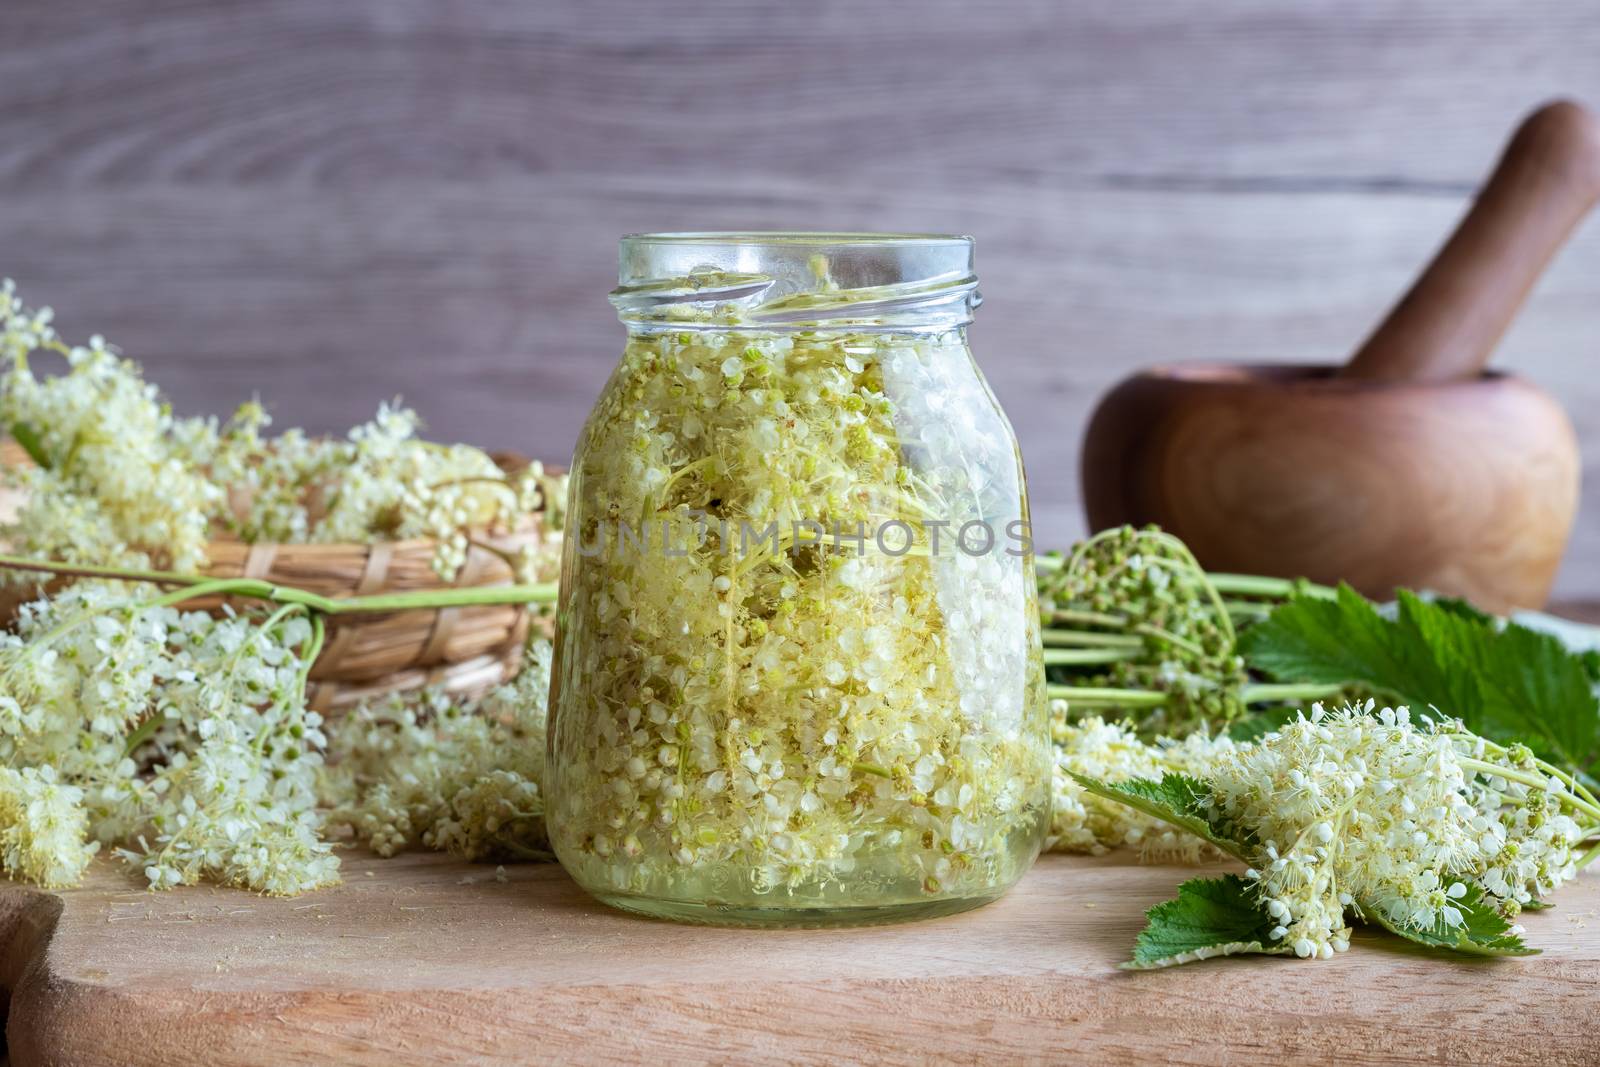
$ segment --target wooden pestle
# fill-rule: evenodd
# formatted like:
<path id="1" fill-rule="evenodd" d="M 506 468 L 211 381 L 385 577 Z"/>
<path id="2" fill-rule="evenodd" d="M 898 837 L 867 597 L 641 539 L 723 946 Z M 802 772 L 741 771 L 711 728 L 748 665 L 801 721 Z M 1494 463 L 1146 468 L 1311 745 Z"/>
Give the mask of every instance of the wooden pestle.
<path id="1" fill-rule="evenodd" d="M 1515 375 L 1482 373 L 1484 364 L 1545 265 L 1600 194 L 1600 121 L 1576 103 L 1556 102 L 1533 112 L 1517 131 L 1475 204 L 1431 264 L 1344 368 L 1213 363 L 1156 367 L 1126 379 L 1101 400 L 1086 432 L 1081 469 L 1089 529 L 1155 522 L 1184 540 L 1207 568 L 1348 582 L 1371 597 L 1386 598 L 1399 586 L 1467 597 L 1490 611 L 1542 605 L 1548 593 L 1576 513 L 1582 459 L 1572 427 L 1556 400 Z"/>
<path id="2" fill-rule="evenodd" d="M 1536 110 L 1519 127 L 1471 209 L 1428 267 L 1340 372 L 1343 378 L 1436 383 L 1478 376 L 1542 271 L 1584 215 L 1600 200 L 1600 123 L 1592 112 L 1575 102 L 1560 99 Z"/>

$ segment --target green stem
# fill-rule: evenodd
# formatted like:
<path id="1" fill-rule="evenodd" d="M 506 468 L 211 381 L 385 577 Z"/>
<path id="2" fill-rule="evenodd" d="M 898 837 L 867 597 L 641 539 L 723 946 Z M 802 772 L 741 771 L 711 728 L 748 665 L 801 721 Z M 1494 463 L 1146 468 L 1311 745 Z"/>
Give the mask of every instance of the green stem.
<path id="1" fill-rule="evenodd" d="M 1554 795 L 1559 800 L 1600 822 L 1600 807 L 1567 790 L 1557 791 L 1550 788 L 1549 779 L 1520 770 L 1467 757 L 1459 757 L 1459 762 L 1465 769 L 1519 783 Z"/>
<path id="2" fill-rule="evenodd" d="M 1314 701 L 1336 695 L 1345 687 L 1335 684 L 1295 683 L 1287 684 L 1256 683 L 1243 686 L 1239 691 L 1240 699 L 1247 704 L 1278 702 L 1288 704 L 1306 701 Z"/>
<path id="3" fill-rule="evenodd" d="M 1535 758 L 1535 762 L 1540 769 L 1559 779 L 1575 794 L 1590 804 L 1600 807 L 1600 800 L 1587 787 L 1577 780 L 1574 776 L 1542 759 Z"/>
<path id="4" fill-rule="evenodd" d="M 1575 794 L 1590 803 L 1600 807 L 1600 799 L 1570 773 L 1544 760 L 1534 757 L 1535 765 L 1541 770 L 1559 779 Z M 1486 751 L 1492 752 L 1499 757 L 1510 758 L 1510 751 L 1504 746 L 1490 740 L 1472 735 L 1458 735 L 1458 739 L 1471 743 L 1481 743 Z"/>
<path id="5" fill-rule="evenodd" d="M 1600 858 L 1600 843 L 1597 843 L 1575 862 L 1575 868 L 1581 871 L 1598 858 Z"/>
<path id="6" fill-rule="evenodd" d="M 1561 779 L 1574 793 L 1590 803 L 1600 807 L 1600 799 L 1583 784 L 1571 775 L 1541 760 L 1540 765 Z"/>
<path id="7" fill-rule="evenodd" d="M 150 570 L 143 570 L 87 564 L 73 564 L 39 560 L 7 554 L 0 554 L 0 568 L 37 571 L 66 576 L 93 577 L 164 584 L 194 585 L 211 579 L 205 577 Z"/>
<path id="8" fill-rule="evenodd" d="M 297 691 L 300 704 L 304 708 L 309 681 L 309 675 L 323 647 L 325 638 L 325 624 L 321 615 L 311 614 L 310 619 L 312 631 L 306 647 L 302 652 L 302 663 L 297 682 Z"/>
<path id="9" fill-rule="evenodd" d="M 1052 699 L 1065 699 L 1080 708 L 1114 707 L 1135 708 L 1157 708 L 1166 702 L 1167 694 L 1157 691 L 1134 689 L 1098 687 L 1080 687 L 1052 684 L 1047 686 L 1047 695 Z"/>
<path id="10" fill-rule="evenodd" d="M 1126 626 L 1129 621 L 1126 616 L 1076 609 L 1059 609 L 1049 611 L 1050 621 L 1121 628 Z"/>
<path id="11" fill-rule="evenodd" d="M 1230 646 L 1237 640 L 1237 633 L 1231 617 L 1223 604 L 1221 592 L 1184 542 L 1170 534 L 1161 531 L 1150 533 L 1152 538 L 1166 546 L 1197 575 L 1216 613 L 1219 626 L 1225 633 Z"/>
<path id="12" fill-rule="evenodd" d="M 125 742 L 123 757 L 130 757 L 156 730 L 164 717 L 163 712 L 159 709 L 149 714 L 128 736 Z"/>
<path id="13" fill-rule="evenodd" d="M 1111 648 L 1096 649 L 1046 648 L 1043 653 L 1043 663 L 1048 666 L 1059 666 L 1108 664 L 1136 659 L 1141 655 L 1140 650 Z"/>
<path id="14" fill-rule="evenodd" d="M 458 606 L 537 603 L 554 604 L 558 594 L 557 582 L 535 584 L 426 590 L 339 599 L 316 598 L 322 605 L 306 603 L 328 614 L 352 614 L 379 613 Z M 274 592 L 299 594 L 303 592 L 292 587 L 276 586 Z"/>
<path id="15" fill-rule="evenodd" d="M 1240 574 L 1207 572 L 1208 578 L 1220 593 L 1282 600 L 1297 595 L 1305 595 L 1323 599 L 1334 599 L 1338 594 L 1334 588 L 1300 579 L 1286 579 Z"/>
<path id="16" fill-rule="evenodd" d="M 1052 684 L 1047 686 L 1047 695 L 1052 699 L 1064 699 L 1079 707 L 1092 708 L 1102 707 L 1153 708 L 1167 703 L 1168 695 L 1162 691 L 1124 688 L 1082 687 Z M 1312 701 L 1337 694 L 1344 687 L 1330 684 L 1253 684 L 1242 686 L 1238 693 L 1245 704 L 1273 702 L 1290 703 Z"/>
<path id="17" fill-rule="evenodd" d="M 1186 651 L 1193 655 L 1200 656 L 1205 655 L 1205 650 L 1195 643 L 1180 637 L 1162 628 L 1149 624 L 1141 624 L 1134 629 L 1137 633 L 1156 638 Z"/>
<path id="18" fill-rule="evenodd" d="M 221 578 L 75 564 L 65 564 L 0 554 L 0 568 L 30 570 L 63 575 L 180 585 L 184 587 L 151 602 L 150 606 L 166 606 L 210 595 L 237 596 L 283 604 L 298 604 L 325 615 L 382 613 L 474 605 L 554 603 L 557 598 L 557 583 L 420 590 L 360 597 L 330 598 L 302 589 L 246 578 Z"/>
<path id="19" fill-rule="evenodd" d="M 1220 593 L 1281 600 L 1297 595 L 1306 595 L 1323 599 L 1334 599 L 1337 594 L 1335 588 L 1301 579 L 1287 579 L 1222 572 L 1206 572 L 1206 576 Z M 1043 572 L 1055 572 L 1063 569 L 1069 561 L 1061 556 L 1040 555 L 1035 557 L 1036 570 Z"/>
<path id="20" fill-rule="evenodd" d="M 1076 646 L 1127 649 L 1142 649 L 1145 645 L 1145 640 L 1138 636 L 1122 634 L 1106 634 L 1083 631 L 1078 631 L 1047 629 L 1041 634 L 1044 646 Z"/>
<path id="21" fill-rule="evenodd" d="M 270 637 L 272 630 L 290 615 L 306 612 L 312 619 L 317 617 L 301 604 L 286 604 L 274 611 L 228 659 L 227 695 L 231 698 L 238 662 L 256 639 L 263 637 Z M 252 747 L 258 757 L 263 753 L 272 733 L 264 730 L 257 737 Z M 303 688 L 298 691 L 300 707 L 304 707 L 303 692 Z M 308 661 L 303 661 L 301 669 L 304 673 Z M 297 686 L 300 678 L 297 674 Z"/>
<path id="22" fill-rule="evenodd" d="M 140 605 L 140 610 L 168 607 L 187 601 L 215 595 L 227 595 L 236 583 L 237 579 L 216 579 L 182 587 Z"/>

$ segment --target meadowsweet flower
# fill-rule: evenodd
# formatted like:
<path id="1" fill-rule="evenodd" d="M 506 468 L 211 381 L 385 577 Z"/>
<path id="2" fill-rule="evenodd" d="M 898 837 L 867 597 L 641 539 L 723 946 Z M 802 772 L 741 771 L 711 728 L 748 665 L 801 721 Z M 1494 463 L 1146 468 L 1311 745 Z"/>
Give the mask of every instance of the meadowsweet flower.
<path id="1" fill-rule="evenodd" d="M 1554 790 L 1502 779 L 1473 755 L 1483 753 L 1487 743 L 1452 721 L 1415 724 L 1406 708 L 1376 710 L 1370 703 L 1329 712 L 1320 706 L 1253 745 L 1239 745 L 1213 761 L 1204 778 L 1214 810 L 1258 845 L 1260 855 L 1252 878 L 1269 914 L 1279 922 L 1274 938 L 1292 946 L 1297 955 L 1325 957 L 1349 947 L 1348 912 L 1368 912 L 1392 926 L 1417 930 L 1462 928 L 1466 920 L 1461 905 L 1474 885 L 1508 913 L 1574 876 L 1573 849 L 1582 836 Z M 1531 754 L 1504 766 L 1505 773 L 1533 776 Z"/>
<path id="2" fill-rule="evenodd" d="M 261 433 L 271 422 L 259 402 L 247 402 L 223 425 L 210 418 L 179 419 L 139 369 L 96 336 L 85 346 L 68 347 L 56 335 L 48 309 L 29 310 L 8 280 L 0 290 L 0 423 L 30 451 L 37 465 L 4 472 L 26 501 L 4 532 L 14 551 L 70 562 L 191 572 L 204 568 L 208 540 L 223 535 L 251 542 L 362 542 L 424 537 L 437 541 L 434 568 L 450 580 L 465 562 L 470 528 L 515 526 L 534 503 L 565 496 L 563 479 L 550 477 L 537 465 L 513 480 L 486 453 L 464 445 L 442 446 L 418 439 L 417 413 L 396 404 L 382 404 L 375 418 L 340 439 L 310 438 L 296 429 L 268 439 Z M 33 364 L 40 353 L 65 356 L 65 372 L 41 378 Z M 523 560 L 520 573 L 532 574 L 535 561 Z M 10 580 L 32 583 L 37 579 L 25 574 Z"/>
<path id="3" fill-rule="evenodd" d="M 50 889 L 76 884 L 99 845 L 86 840 L 88 819 L 81 788 L 61 782 L 52 766 L 16 768 L 0 767 L 0 859 L 6 870 Z"/>
<path id="4" fill-rule="evenodd" d="M 72 884 L 80 875 L 89 853 L 102 842 L 145 873 L 156 889 L 210 879 L 272 893 L 293 893 L 337 881 L 338 862 L 321 836 L 314 789 L 324 740 L 319 716 L 304 707 L 300 683 L 304 666 L 297 653 L 311 635 L 307 620 L 290 612 L 265 620 L 260 612 L 219 616 L 148 605 L 149 590 L 105 582 L 81 582 L 21 610 L 15 633 L 0 634 L 0 794 L 0 835 L 9 872 L 49 884 Z"/>
<path id="5" fill-rule="evenodd" d="M 1253 742 L 1236 743 L 1193 735 L 1183 741 L 1143 741 L 1125 726 L 1092 719 L 1069 722 L 1064 705 L 1055 708 L 1058 779 L 1053 846 L 1074 851 L 1147 843 L 1152 822 L 1183 838 L 1188 827 L 1248 865 L 1243 881 L 1197 880 L 1153 918 L 1135 953 L 1138 966 L 1162 966 L 1203 957 L 1170 940 L 1174 924 L 1202 921 L 1194 908 L 1260 909 L 1261 934 L 1253 941 L 1220 939 L 1209 954 L 1252 950 L 1252 946 L 1323 960 L 1349 948 L 1351 920 L 1368 920 L 1432 944 L 1470 944 L 1486 951 L 1519 951 L 1509 919 L 1577 874 L 1579 844 L 1600 834 L 1600 805 L 1584 786 L 1537 758 L 1524 746 L 1496 746 L 1450 719 L 1427 717 L 1417 723 L 1406 708 L 1378 708 L 1370 701 L 1329 711 L 1320 705 Z M 1196 856 L 1198 840 L 1190 837 L 1186 854 Z"/>
<path id="6" fill-rule="evenodd" d="M 537 637 L 529 646 L 524 668 L 513 681 L 477 701 L 461 704 L 435 689 L 362 707 L 331 727 L 330 764 L 324 769 L 319 787 L 332 824 L 347 826 L 380 855 L 394 855 L 417 842 L 469 858 L 548 858 L 542 791 L 550 643 Z"/>

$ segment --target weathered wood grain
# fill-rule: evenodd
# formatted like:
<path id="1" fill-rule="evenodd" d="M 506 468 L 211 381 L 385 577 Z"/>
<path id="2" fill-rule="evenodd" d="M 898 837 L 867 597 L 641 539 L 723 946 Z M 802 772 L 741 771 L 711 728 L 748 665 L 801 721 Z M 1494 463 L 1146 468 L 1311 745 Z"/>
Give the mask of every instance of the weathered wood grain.
<path id="1" fill-rule="evenodd" d="M 220 409 L 257 390 L 285 422 L 336 430 L 398 393 L 422 409 L 435 433 L 562 458 L 618 347 L 619 330 L 605 301 L 618 233 L 667 228 L 912 228 L 976 233 L 987 302 L 974 333 L 980 357 L 1024 442 L 1042 537 L 1057 542 L 1079 531 L 1075 450 L 1094 395 L 1140 365 L 1189 357 L 1338 361 L 1349 352 L 1449 229 L 1519 113 L 1557 92 L 1600 99 L 1600 12 L 1587 2 L 1411 2 L 1057 3 L 712 4 L 419 2 L 10 0 L 0 28 L 0 271 L 57 308 L 71 332 L 101 331 L 143 360 L 186 411 Z M 1496 359 L 1547 384 L 1575 415 L 1593 482 L 1600 445 L 1600 381 L 1587 367 L 1600 321 L 1600 229 L 1591 223 L 1556 264 Z M 1600 494 L 1590 494 L 1559 591 L 1600 594 Z"/>
<path id="2" fill-rule="evenodd" d="M 576 0 L 531 4 L 394 2 L 122 0 L 13 0 L 7 10 L 7 136 L 0 171 L 39 185 L 76 181 L 306 180 L 356 185 L 406 174 L 448 179 L 555 171 L 791 174 L 827 180 L 850 175 L 1032 178 L 1054 187 L 1063 179 L 1254 187 L 1275 182 L 1464 189 L 1485 169 L 1484 153 L 1535 97 L 1600 87 L 1591 57 L 1600 45 L 1600 24 L 1588 4 L 1547 0 L 1519 4 L 1316 0 L 1292 5 L 1256 0 L 1197 6 L 1182 0 L 880 3 L 754 4 L 728 0 L 682 5 Z"/>
<path id="3" fill-rule="evenodd" d="M 1192 869 L 1141 866 L 1126 858 L 1047 857 L 1009 896 L 975 913 L 918 924 L 847 931 L 739 931 L 676 926 L 629 917 L 589 902 L 554 864 L 512 867 L 504 885 L 486 868 L 422 855 L 348 861 L 345 887 L 286 902 L 205 887 L 155 895 L 139 889 L 126 869 L 101 863 L 85 888 L 54 897 L 17 887 L 0 887 L 0 973 L 14 992 L 7 1026 L 13 1061 L 21 1066 L 94 1063 L 186 1065 L 586 1062 L 860 1062 L 910 1063 L 1049 1062 L 1221 1064 L 1268 1054 L 1282 1063 L 1536 1063 L 1593 1061 L 1600 1054 L 1591 1001 L 1600 952 L 1600 882 L 1587 877 L 1560 894 L 1558 910 L 1528 918 L 1529 938 L 1548 950 L 1538 958 L 1491 962 L 1431 957 L 1379 936 L 1359 934 L 1350 952 L 1332 961 L 1226 960 L 1154 974 L 1119 972 L 1147 908 L 1170 895 Z"/>

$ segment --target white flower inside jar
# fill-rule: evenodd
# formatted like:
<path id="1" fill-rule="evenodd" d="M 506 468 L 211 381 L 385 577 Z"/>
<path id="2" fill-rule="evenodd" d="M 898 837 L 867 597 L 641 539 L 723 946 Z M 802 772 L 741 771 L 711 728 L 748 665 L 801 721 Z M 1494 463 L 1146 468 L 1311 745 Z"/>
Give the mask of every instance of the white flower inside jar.
<path id="1" fill-rule="evenodd" d="M 551 706 L 548 822 L 556 854 L 585 890 L 619 907 L 684 921 L 788 925 L 889 921 L 963 910 L 997 898 L 1035 859 L 1049 818 L 1051 762 L 1024 474 L 1013 431 L 972 360 L 965 333 L 978 300 L 969 237 L 835 234 L 654 234 L 624 238 L 615 304 L 629 332 L 626 350 L 586 424 L 573 462 Z"/>

